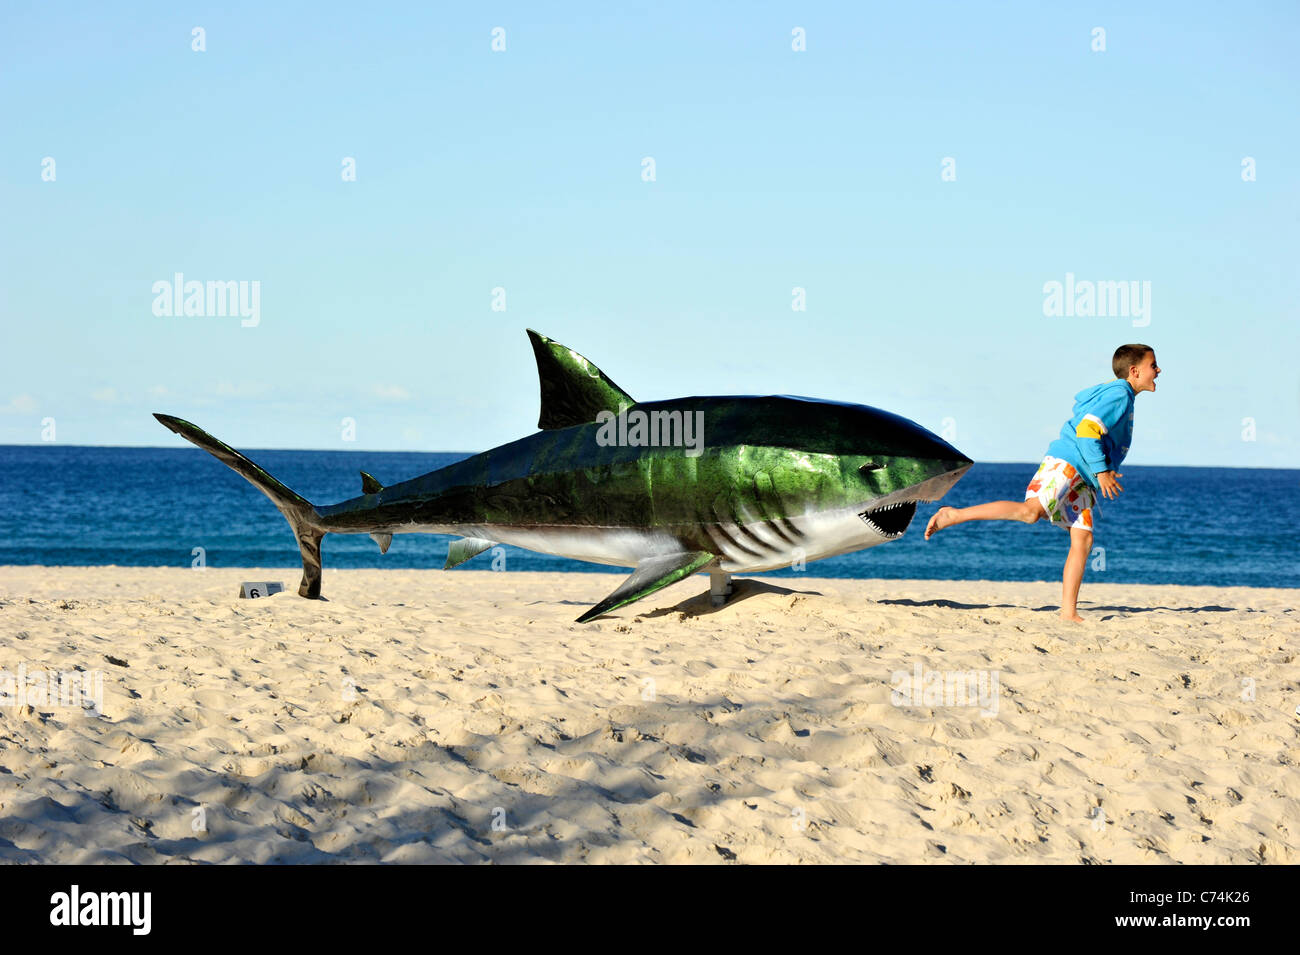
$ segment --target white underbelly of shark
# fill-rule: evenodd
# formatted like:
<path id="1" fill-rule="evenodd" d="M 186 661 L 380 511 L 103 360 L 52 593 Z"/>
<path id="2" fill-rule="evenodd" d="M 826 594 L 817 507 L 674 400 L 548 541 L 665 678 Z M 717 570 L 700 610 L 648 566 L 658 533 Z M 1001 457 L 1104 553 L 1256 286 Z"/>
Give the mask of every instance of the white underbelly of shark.
<path id="1" fill-rule="evenodd" d="M 876 532 L 860 518 L 860 507 L 820 512 L 812 511 L 787 520 L 787 532 L 779 535 L 768 522 L 722 523 L 705 527 L 718 555 L 716 568 L 727 573 L 751 573 L 773 570 L 864 549 L 895 539 Z M 577 525 L 525 526 L 486 524 L 469 526 L 413 525 L 391 528 L 395 532 L 435 533 L 476 538 L 570 559 L 633 568 L 645 559 L 688 553 L 691 548 L 669 529 Z"/>

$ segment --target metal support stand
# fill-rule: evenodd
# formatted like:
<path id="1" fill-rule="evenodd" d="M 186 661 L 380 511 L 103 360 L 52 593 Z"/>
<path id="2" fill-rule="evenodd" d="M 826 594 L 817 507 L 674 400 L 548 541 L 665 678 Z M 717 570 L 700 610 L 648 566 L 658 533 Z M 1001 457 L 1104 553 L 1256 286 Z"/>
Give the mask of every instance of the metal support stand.
<path id="1" fill-rule="evenodd" d="M 710 593 L 712 606 L 719 607 L 725 604 L 727 597 L 731 595 L 733 591 L 732 578 L 730 573 L 719 571 L 710 571 Z"/>

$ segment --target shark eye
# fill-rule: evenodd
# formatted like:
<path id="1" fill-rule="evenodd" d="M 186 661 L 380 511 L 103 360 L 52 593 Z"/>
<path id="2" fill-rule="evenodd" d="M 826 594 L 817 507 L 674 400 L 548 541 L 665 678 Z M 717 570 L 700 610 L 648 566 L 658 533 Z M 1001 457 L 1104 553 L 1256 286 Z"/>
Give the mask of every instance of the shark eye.
<path id="1" fill-rule="evenodd" d="M 884 469 L 887 465 L 873 462 L 868 462 L 860 466 L 860 471 L 865 474 L 879 470 Z"/>

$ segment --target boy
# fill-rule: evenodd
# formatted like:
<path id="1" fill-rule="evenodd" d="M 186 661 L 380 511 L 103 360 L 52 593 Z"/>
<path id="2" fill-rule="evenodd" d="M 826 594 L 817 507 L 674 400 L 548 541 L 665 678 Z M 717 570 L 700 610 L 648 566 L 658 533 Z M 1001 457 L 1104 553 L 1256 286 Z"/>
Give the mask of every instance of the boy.
<path id="1" fill-rule="evenodd" d="M 1152 347 L 1141 344 L 1126 344 L 1115 350 L 1111 367 L 1117 379 L 1077 393 L 1072 416 L 1062 428 L 1061 436 L 1050 444 L 1047 453 L 1025 493 L 1025 502 L 997 501 L 961 509 L 941 507 L 926 526 L 925 539 L 951 525 L 974 520 L 1017 520 L 1032 524 L 1044 516 L 1070 532 L 1071 544 L 1063 572 L 1063 593 L 1060 617 L 1066 621 L 1083 622 L 1076 609 L 1078 592 L 1093 539 L 1092 531 L 1097 489 L 1106 497 L 1114 499 L 1122 489 L 1116 469 L 1126 457 L 1131 439 L 1135 394 L 1156 389 L 1156 379 L 1160 372 Z"/>

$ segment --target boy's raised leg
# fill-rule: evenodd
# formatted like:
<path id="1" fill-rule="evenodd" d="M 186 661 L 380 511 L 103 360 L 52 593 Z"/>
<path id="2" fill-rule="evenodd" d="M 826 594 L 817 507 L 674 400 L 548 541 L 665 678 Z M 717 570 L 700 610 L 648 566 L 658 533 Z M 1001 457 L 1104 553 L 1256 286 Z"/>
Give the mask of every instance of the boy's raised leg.
<path id="1" fill-rule="evenodd" d="M 1091 551 L 1093 536 L 1092 531 L 1075 527 L 1070 529 L 1071 547 L 1064 566 L 1063 577 L 1063 592 L 1060 614 L 1062 619 L 1075 622 L 1084 622 L 1077 612 L 1077 599 L 1085 569 L 1087 559 Z"/>
<path id="2" fill-rule="evenodd" d="M 937 531 L 956 524 L 976 520 L 1013 520 L 1032 524 L 1046 515 L 1042 505 L 1035 497 L 1024 501 L 996 501 L 960 509 L 947 506 L 942 507 L 931 517 L 925 532 L 924 539 L 928 540 Z"/>

